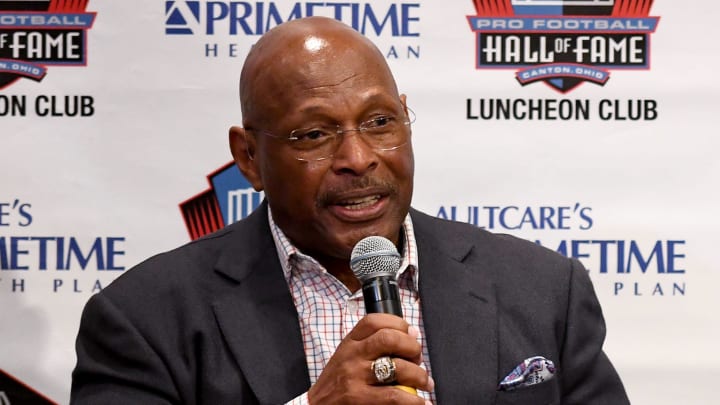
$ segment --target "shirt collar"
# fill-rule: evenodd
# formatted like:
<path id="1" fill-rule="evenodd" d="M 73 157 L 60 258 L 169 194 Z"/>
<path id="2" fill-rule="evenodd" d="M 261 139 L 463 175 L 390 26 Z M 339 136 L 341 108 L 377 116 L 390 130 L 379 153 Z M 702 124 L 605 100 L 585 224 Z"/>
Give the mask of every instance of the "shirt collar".
<path id="1" fill-rule="evenodd" d="M 323 273 L 327 272 L 325 268 L 312 257 L 303 253 L 296 247 L 291 242 L 280 228 L 274 221 L 272 214 L 272 210 L 268 208 L 268 218 L 272 235 L 274 240 L 277 252 L 284 274 L 286 281 L 290 283 L 292 269 L 295 267 L 301 270 L 311 268 Z M 413 287 L 416 292 L 419 291 L 418 254 L 413 225 L 409 213 L 403 222 L 402 227 L 404 234 L 401 256 L 402 258 L 400 267 L 397 278 L 402 278 L 411 277 Z"/>

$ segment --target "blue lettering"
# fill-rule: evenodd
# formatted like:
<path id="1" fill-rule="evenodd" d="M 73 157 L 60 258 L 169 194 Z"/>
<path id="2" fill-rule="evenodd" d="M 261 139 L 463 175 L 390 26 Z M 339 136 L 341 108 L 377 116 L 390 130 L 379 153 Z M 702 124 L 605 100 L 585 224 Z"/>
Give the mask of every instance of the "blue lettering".
<path id="1" fill-rule="evenodd" d="M 122 266 L 116 266 L 115 263 L 116 256 L 124 256 L 125 252 L 121 250 L 117 250 L 116 246 L 116 242 L 124 242 L 126 238 L 118 237 L 110 237 L 106 239 L 107 262 L 106 270 L 111 271 L 122 271 L 126 269 Z"/>
<path id="2" fill-rule="evenodd" d="M 549 229 L 556 229 L 556 226 L 554 225 L 552 220 L 555 215 L 555 208 L 547 206 L 541 206 L 540 209 L 540 229 L 544 229 L 546 224 Z M 529 207 L 527 211 L 530 211 Z M 562 210 L 562 208 L 559 209 Z"/>
<path id="3" fill-rule="evenodd" d="M 64 250 L 65 242 L 64 244 L 65 240 L 64 238 L 58 238 L 57 240 L 56 253 L 56 264 L 57 270 L 69 270 L 69 267 L 63 267 L 64 260 L 64 256 L 65 248 Z"/>
<path id="4" fill-rule="evenodd" d="M 470 206 L 472 207 L 468 207 L 468 223 L 477 226 L 479 225 L 479 207 L 477 206 Z"/>
<path id="5" fill-rule="evenodd" d="M 500 218 L 499 218 L 501 226 L 507 229 L 519 229 L 521 225 L 514 226 L 510 226 L 506 223 L 505 218 L 505 216 L 508 210 L 520 211 L 519 210 L 519 208 L 515 206 L 509 206 L 502 208 L 500 211 Z"/>
<path id="6" fill-rule="evenodd" d="M 205 21 L 199 23 L 205 25 L 205 35 L 214 35 L 226 30 L 223 25 L 228 24 L 227 31 L 230 35 L 261 35 L 275 26 L 294 19 L 317 15 L 330 15 L 339 21 L 343 21 L 363 34 L 372 33 L 379 36 L 384 33 L 397 37 L 419 37 L 418 24 L 420 20 L 419 13 L 420 3 L 392 3 L 385 9 L 376 4 L 341 2 L 304 2 L 284 3 L 278 2 L 210 1 L 205 4 Z M 173 25 L 184 25 L 186 19 L 174 20 L 175 13 L 168 18 L 166 30 L 174 30 Z"/>
<path id="7" fill-rule="evenodd" d="M 0 203 L 0 226 L 9 226 L 11 222 L 3 220 L 3 217 L 9 217 L 10 213 L 9 211 L 10 205 L 9 203 Z"/>
<path id="8" fill-rule="evenodd" d="M 258 35 L 260 35 L 274 27 L 283 23 L 283 22 L 301 18 L 303 17 L 302 8 L 302 3 L 295 3 L 290 13 L 286 19 L 283 18 L 274 3 L 269 3 L 269 11 L 267 20 L 264 26 L 262 24 L 258 25 L 259 29 Z M 309 4 L 307 9 L 310 9 Z"/>
<path id="9" fill-rule="evenodd" d="M 685 269 L 679 267 L 679 261 L 685 258 L 685 254 L 678 252 L 679 246 L 685 246 L 685 240 L 654 241 L 650 250 L 643 250 L 638 242 L 633 240 L 628 241 L 618 240 L 561 240 L 555 250 L 562 255 L 578 259 L 596 260 L 598 266 L 597 271 L 601 274 L 612 272 L 619 274 L 629 274 L 636 265 L 643 274 L 653 271 L 659 274 L 681 274 L 686 273 Z M 586 250 L 591 245 L 597 247 L 596 249 Z M 536 240 L 535 244 L 542 245 L 541 240 Z M 610 264 L 615 267 L 610 270 Z M 589 270 L 594 269 L 586 265 Z M 617 261 L 613 263 L 613 257 Z"/>
<path id="10" fill-rule="evenodd" d="M 664 295 L 660 283 L 656 283 L 655 287 L 653 290 L 652 294 L 653 296 L 658 295 L 662 296 Z"/>
<path id="11" fill-rule="evenodd" d="M 351 24 L 350 24 L 355 30 L 359 30 L 360 11 L 359 13 L 360 5 L 357 3 L 352 3 L 351 6 Z M 364 34 L 363 30 L 360 32 Z"/>
<path id="12" fill-rule="evenodd" d="M 618 273 L 624 273 L 624 267 L 625 259 L 624 255 L 625 249 L 624 250 L 625 245 L 625 241 L 620 240 L 618 241 L 617 242 L 617 250 L 616 254 L 617 262 L 617 267 Z"/>
<path id="13" fill-rule="evenodd" d="M 567 246 L 566 241 L 562 241 L 559 245 L 556 251 L 561 254 L 565 256 L 567 256 Z"/>
<path id="14" fill-rule="evenodd" d="M 676 245 L 684 245 L 686 241 L 682 240 L 668 240 L 667 243 L 667 256 L 668 260 L 667 269 L 667 273 L 685 273 L 685 270 L 676 268 L 676 259 L 685 258 L 685 255 L 680 253 L 676 253 Z M 684 290 L 683 293 L 684 296 Z"/>
<path id="15" fill-rule="evenodd" d="M 666 296 L 665 290 L 672 288 L 672 295 L 675 296 L 679 295 L 684 297 L 685 293 L 686 285 L 683 281 L 681 284 L 675 283 L 664 285 L 661 283 L 656 283 L 652 284 L 651 296 Z M 644 296 L 643 291 L 650 291 L 650 286 L 643 287 L 645 285 L 635 281 L 632 285 L 632 295 L 635 296 L 640 297 Z M 621 282 L 614 282 L 613 295 L 617 296 L 622 294 L 625 285 Z"/>
<path id="16" fill-rule="evenodd" d="M 682 286 L 676 283 L 673 283 L 673 296 L 676 295 L 676 292 L 684 296 L 686 287 L 685 283 L 682 283 Z"/>
<path id="17" fill-rule="evenodd" d="M 527 207 L 524 212 L 520 225 L 516 228 L 520 229 L 525 224 L 530 224 L 531 228 L 534 229 L 538 229 L 538 225 L 535 219 L 531 208 Z"/>
<path id="18" fill-rule="evenodd" d="M 20 241 L 29 240 L 25 237 L 11 237 L 10 260 L 10 268 L 14 270 L 27 270 L 30 268 L 26 265 L 19 265 L 19 256 L 26 255 L 30 252 L 29 251 L 20 249 L 19 244 Z"/>
<path id="19" fill-rule="evenodd" d="M 568 212 L 571 209 L 568 207 L 559 207 L 558 210 L 558 219 L 557 228 L 560 229 L 569 230 L 571 226 L 565 225 L 566 221 L 570 219 L 570 216 Z M 546 207 L 549 208 L 551 207 Z"/>
<path id="20" fill-rule="evenodd" d="M 398 59 L 398 55 L 396 51 L 394 46 L 391 46 L 385 56 L 388 59 Z"/>
<path id="21" fill-rule="evenodd" d="M 26 261 L 30 253 L 37 253 L 37 263 L 31 267 L 43 272 L 54 265 L 56 271 L 66 271 L 70 270 L 72 263 L 77 262 L 82 270 L 86 269 L 90 263 L 97 264 L 97 271 L 122 271 L 126 268 L 118 263 L 125 254 L 121 244 L 126 241 L 124 237 L 95 238 L 87 252 L 82 249 L 78 240 L 71 236 L 67 245 L 64 237 L 54 237 L 48 236 L 40 237 L 35 236 L 31 237 L 0 237 L 0 270 L 5 271 L 30 270 L 31 266 Z M 54 248 L 54 263 L 51 256 Z"/>
<path id="22" fill-rule="evenodd" d="M 616 295 L 617 296 L 620 290 L 624 288 L 624 284 L 620 282 L 615 282 L 614 285 L 614 295 Z"/>
<path id="23" fill-rule="evenodd" d="M 636 260 L 642 273 L 646 273 L 647 269 L 655 256 L 656 258 L 658 273 L 665 273 L 665 264 L 663 258 L 663 253 L 661 241 L 656 242 L 647 260 L 645 260 L 638 247 L 635 241 L 630 241 L 630 248 L 628 256 L 628 265 L 625 272 L 630 274 L 633 261 L 633 257 Z"/>
<path id="24" fill-rule="evenodd" d="M 39 270 L 47 270 L 47 242 L 57 239 L 53 237 L 33 237 L 29 239 L 31 240 L 40 242 L 38 246 L 39 250 Z"/>
<path id="25" fill-rule="evenodd" d="M 448 215 L 444 206 L 441 206 L 437 214 L 436 213 L 436 217 L 447 220 L 453 220 L 455 219 L 449 216 Z"/>
<path id="26" fill-rule="evenodd" d="M 399 36 L 398 22 L 396 6 L 395 3 L 391 5 L 381 24 L 377 19 L 371 5 L 366 3 L 363 22 L 360 32 L 367 35 L 367 23 L 369 22 L 375 32 L 375 34 L 379 36 L 382 32 L 388 22 L 391 28 L 392 36 Z"/>
<path id="27" fill-rule="evenodd" d="M 306 16 L 314 16 L 315 14 L 315 8 L 317 7 L 321 7 L 325 6 L 325 3 L 309 2 L 305 4 L 306 14 Z"/>
<path id="28" fill-rule="evenodd" d="M 104 270 L 104 262 L 102 246 L 102 241 L 100 238 L 96 238 L 87 256 L 84 256 L 75 238 L 70 238 L 69 249 L 68 255 L 65 267 L 69 269 L 72 258 L 75 257 L 82 270 L 85 270 L 90 260 L 95 253 L 97 265 L 98 270 Z"/>
<path id="29" fill-rule="evenodd" d="M 583 230 L 587 230 L 591 228 L 593 224 L 593 221 L 589 214 L 592 210 L 592 208 L 590 207 L 585 207 L 580 210 L 580 217 L 584 222 L 585 220 L 585 225 L 580 225 L 580 229 Z"/>
<path id="30" fill-rule="evenodd" d="M 32 222 L 32 215 L 27 211 L 31 208 L 31 204 L 24 204 L 20 205 L 19 210 L 20 216 L 24 218 L 26 222 L 19 222 L 18 225 L 22 227 L 24 227 L 29 226 Z"/>
<path id="31" fill-rule="evenodd" d="M 327 6 L 330 7 L 334 8 L 333 18 L 337 20 L 342 20 L 342 16 L 343 12 L 342 9 L 346 7 L 350 7 L 352 3 L 326 3 Z"/>
<path id="32" fill-rule="evenodd" d="M 7 251 L 6 241 L 5 237 L 0 237 L 0 270 L 5 270 L 9 269 L 9 265 Z"/>
<path id="33" fill-rule="evenodd" d="M 205 56 L 209 58 L 210 57 L 217 57 L 218 55 L 218 44 L 213 44 L 207 43 L 205 46 Z"/>
<path id="34" fill-rule="evenodd" d="M 418 37 L 420 36 L 419 32 L 410 32 L 410 22 L 419 22 L 420 18 L 418 17 L 410 17 L 410 10 L 414 8 L 419 8 L 421 4 L 402 4 L 401 7 L 402 20 L 401 29 L 401 35 L 405 37 Z"/>
<path id="35" fill-rule="evenodd" d="M 499 209 L 501 207 L 495 206 L 487 206 L 483 208 L 487 210 L 488 210 L 488 229 L 494 229 L 495 227 L 495 220 L 494 222 L 495 211 Z"/>
<path id="36" fill-rule="evenodd" d="M 608 245 L 615 244 L 615 241 L 607 240 L 594 240 L 590 243 L 599 245 L 600 253 L 599 251 L 600 266 L 599 273 L 607 273 L 607 267 L 608 253 L 607 249 Z"/>
<path id="37" fill-rule="evenodd" d="M 207 15 L 206 28 L 206 32 L 208 35 L 212 35 L 215 33 L 214 22 L 227 18 L 229 14 L 229 7 L 227 3 L 214 1 L 212 2 L 208 2 L 206 6 Z"/>
<path id="38" fill-rule="evenodd" d="M 12 292 L 16 292 L 18 289 L 21 293 L 25 291 L 25 280 L 23 279 L 13 279 L 12 282 Z"/>
<path id="39" fill-rule="evenodd" d="M 417 45 L 414 49 L 412 46 L 408 46 L 407 48 L 408 52 L 407 57 L 409 59 L 411 55 L 411 54 L 417 59 L 421 58 L 420 57 L 420 47 L 418 46 Z"/>

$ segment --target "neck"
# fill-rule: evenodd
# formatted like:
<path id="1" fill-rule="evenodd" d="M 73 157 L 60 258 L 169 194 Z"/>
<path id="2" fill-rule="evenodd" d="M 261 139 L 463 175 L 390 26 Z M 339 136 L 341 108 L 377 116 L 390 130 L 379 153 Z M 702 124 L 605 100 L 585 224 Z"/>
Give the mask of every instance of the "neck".
<path id="1" fill-rule="evenodd" d="M 315 259 L 331 274 L 341 282 L 353 293 L 361 288 L 361 284 L 350 268 L 349 265 L 349 261 L 335 258 L 323 257 L 319 257 L 315 256 Z"/>

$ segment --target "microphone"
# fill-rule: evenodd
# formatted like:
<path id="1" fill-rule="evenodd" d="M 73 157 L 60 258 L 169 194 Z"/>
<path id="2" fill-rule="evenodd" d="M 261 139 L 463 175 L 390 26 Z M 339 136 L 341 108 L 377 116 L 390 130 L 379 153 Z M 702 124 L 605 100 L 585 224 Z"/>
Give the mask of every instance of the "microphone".
<path id="1" fill-rule="evenodd" d="M 358 242 L 354 247 L 351 254 L 350 267 L 354 274 L 361 281 L 366 314 L 375 313 L 388 313 L 403 317 L 398 284 L 396 279 L 400 266 L 400 256 L 394 244 L 389 240 L 380 236 L 369 236 Z M 413 394 L 417 395 L 417 391 L 413 388 L 404 386 L 396 385 L 396 387 Z"/>

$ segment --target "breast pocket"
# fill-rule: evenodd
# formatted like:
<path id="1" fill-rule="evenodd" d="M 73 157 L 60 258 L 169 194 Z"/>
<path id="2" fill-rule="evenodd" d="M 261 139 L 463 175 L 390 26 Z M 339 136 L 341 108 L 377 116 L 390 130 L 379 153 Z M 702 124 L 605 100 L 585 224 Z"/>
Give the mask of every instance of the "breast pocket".
<path id="1" fill-rule="evenodd" d="M 497 397 L 497 405 L 560 405 L 560 392 L 557 378 L 542 383 L 520 388 L 510 391 L 499 391 Z"/>

